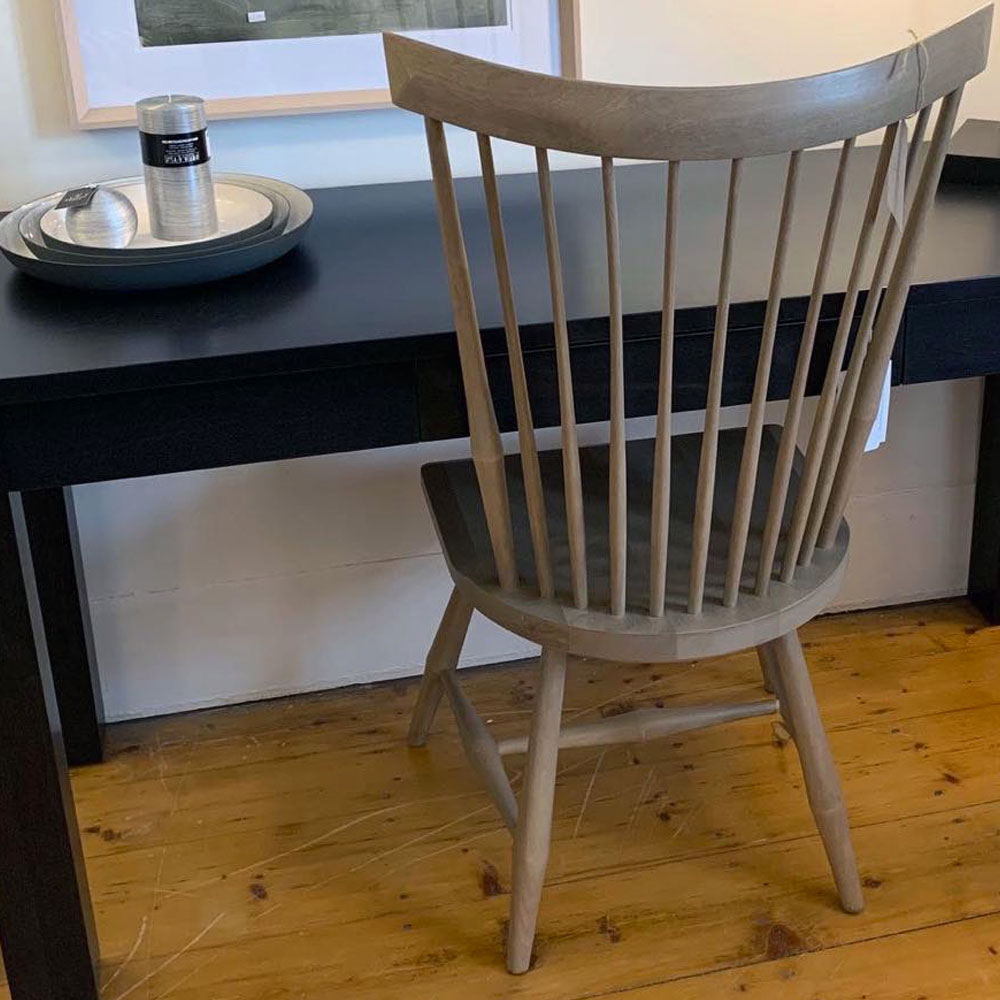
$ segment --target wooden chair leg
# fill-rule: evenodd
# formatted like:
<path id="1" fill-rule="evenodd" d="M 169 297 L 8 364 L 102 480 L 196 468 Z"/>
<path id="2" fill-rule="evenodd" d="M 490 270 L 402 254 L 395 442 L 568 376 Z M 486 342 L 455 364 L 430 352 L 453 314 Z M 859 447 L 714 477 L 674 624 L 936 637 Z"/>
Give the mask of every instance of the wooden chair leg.
<path id="1" fill-rule="evenodd" d="M 507 968 L 513 974 L 525 973 L 529 968 L 542 889 L 549 854 L 557 761 L 566 664 L 566 652 L 543 648 L 539 681 L 532 718 L 527 761 L 514 844 L 512 894 L 507 947 Z"/>
<path id="2" fill-rule="evenodd" d="M 460 594 L 458 589 L 454 588 L 427 656 L 424 672 L 411 719 L 407 743 L 412 747 L 423 747 L 426 743 L 429 731 L 444 692 L 441 680 L 442 673 L 453 671 L 456 667 L 470 622 L 472 607 Z"/>
<path id="3" fill-rule="evenodd" d="M 839 780 L 827 738 L 817 706 L 807 666 L 797 633 L 793 631 L 767 645 L 777 658 L 779 688 L 784 708 L 792 724 L 792 734 L 800 756 L 809 802 L 831 866 L 843 910 L 851 914 L 863 911 L 864 901 Z"/>
<path id="4" fill-rule="evenodd" d="M 775 695 L 778 701 L 780 717 L 789 734 L 793 734 L 793 725 L 789 711 L 785 703 L 785 697 L 782 686 L 779 664 L 776 653 L 770 644 L 766 644 L 757 648 L 765 689 L 768 692 Z"/>
<path id="5" fill-rule="evenodd" d="M 762 674 L 764 687 L 767 692 L 773 694 L 777 692 L 778 666 L 774 651 L 767 645 L 757 647 L 757 652 Z"/>

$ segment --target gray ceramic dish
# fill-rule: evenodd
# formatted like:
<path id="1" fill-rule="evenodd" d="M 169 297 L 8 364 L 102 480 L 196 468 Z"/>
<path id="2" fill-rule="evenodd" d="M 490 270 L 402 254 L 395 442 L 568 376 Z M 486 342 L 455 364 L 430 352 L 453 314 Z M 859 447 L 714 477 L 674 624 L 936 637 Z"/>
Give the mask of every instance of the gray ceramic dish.
<path id="1" fill-rule="evenodd" d="M 140 261 L 57 262 L 39 259 L 22 239 L 19 228 L 23 215 L 50 199 L 42 199 L 19 208 L 0 221 L 0 251 L 18 269 L 40 279 L 72 287 L 100 290 L 148 290 L 198 284 L 244 273 L 276 260 L 295 247 L 305 235 L 313 210 L 311 199 L 302 190 L 283 182 L 249 175 L 221 174 L 218 178 L 268 192 L 277 192 L 287 199 L 290 209 L 284 230 L 274 232 L 271 238 L 243 247 L 228 248 L 198 256 Z"/>
<path id="2" fill-rule="evenodd" d="M 246 185 L 223 182 L 216 183 L 218 213 L 220 226 L 218 235 L 184 244 L 156 240 L 149 231 L 150 222 L 145 200 L 145 188 L 141 178 L 102 182 L 102 188 L 124 192 L 137 209 L 139 229 L 132 242 L 124 248 L 89 246 L 73 241 L 66 229 L 65 218 L 55 209 L 56 199 L 37 219 L 37 231 L 41 241 L 49 248 L 67 253 L 121 259 L 134 256 L 168 255 L 173 256 L 186 249 L 203 251 L 227 248 L 247 238 L 269 230 L 273 227 L 274 203 L 268 193 Z"/>
<path id="3" fill-rule="evenodd" d="M 31 252 L 39 259 L 56 263 L 108 263 L 111 258 L 117 263 L 154 262 L 178 258 L 189 259 L 229 249 L 245 248 L 250 245 L 268 240 L 284 232 L 290 213 L 289 201 L 277 191 L 263 191 L 275 206 L 269 223 L 263 230 L 256 227 L 239 239 L 227 241 L 221 246 L 214 242 L 199 242 L 173 248 L 151 251 L 125 250 L 93 250 L 78 246 L 71 250 L 63 249 L 48 244 L 41 228 L 41 219 L 51 209 L 48 200 L 36 206 L 22 216 L 19 226 L 20 235 Z"/>

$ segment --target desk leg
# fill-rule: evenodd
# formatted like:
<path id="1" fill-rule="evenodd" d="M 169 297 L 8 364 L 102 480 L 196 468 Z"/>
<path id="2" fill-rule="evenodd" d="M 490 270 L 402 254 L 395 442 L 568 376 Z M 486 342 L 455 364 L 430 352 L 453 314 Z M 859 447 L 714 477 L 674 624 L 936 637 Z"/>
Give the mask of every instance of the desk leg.
<path id="1" fill-rule="evenodd" d="M 24 492 L 22 497 L 38 591 L 67 757 L 70 765 L 98 763 L 103 759 L 104 711 L 91 628 L 89 605 L 80 554 L 71 487 Z"/>
<path id="2" fill-rule="evenodd" d="M 96 970 L 97 952 L 91 903 L 54 697 L 21 499 L 18 494 L 1 494 L 0 499 L 0 944 L 13 1000 L 97 1000 Z"/>
<path id="3" fill-rule="evenodd" d="M 991 624 L 1000 623 L 1000 375 L 990 375 L 985 379 L 973 524 L 968 585 L 968 596 Z"/>

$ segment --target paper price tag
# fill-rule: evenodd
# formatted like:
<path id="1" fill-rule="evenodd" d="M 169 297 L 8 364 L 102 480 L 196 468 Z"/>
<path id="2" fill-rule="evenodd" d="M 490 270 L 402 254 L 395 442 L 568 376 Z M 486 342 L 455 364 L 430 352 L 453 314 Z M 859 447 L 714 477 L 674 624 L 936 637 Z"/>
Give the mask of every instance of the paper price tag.
<path id="1" fill-rule="evenodd" d="M 892 368 L 892 361 L 890 360 L 886 373 L 882 389 L 878 410 L 865 446 L 865 452 L 874 451 L 883 444 L 887 438 L 889 405 L 889 400 L 891 388 Z"/>
<path id="2" fill-rule="evenodd" d="M 900 122 L 896 134 L 884 190 L 884 197 L 887 207 L 900 229 L 903 227 L 905 219 L 905 200 L 908 129 L 906 120 Z"/>

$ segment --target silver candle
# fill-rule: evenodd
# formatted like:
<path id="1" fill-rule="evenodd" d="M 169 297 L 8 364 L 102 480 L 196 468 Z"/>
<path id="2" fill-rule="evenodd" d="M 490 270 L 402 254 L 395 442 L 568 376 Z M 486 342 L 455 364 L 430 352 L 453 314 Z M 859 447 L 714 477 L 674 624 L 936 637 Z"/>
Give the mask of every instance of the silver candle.
<path id="1" fill-rule="evenodd" d="M 209 162 L 210 158 L 206 133 L 207 125 L 204 103 L 201 98 L 182 95 L 164 95 L 138 101 L 137 108 L 151 229 L 154 236 L 160 239 L 180 242 L 201 239 L 214 235 L 218 228 L 214 190 Z"/>

